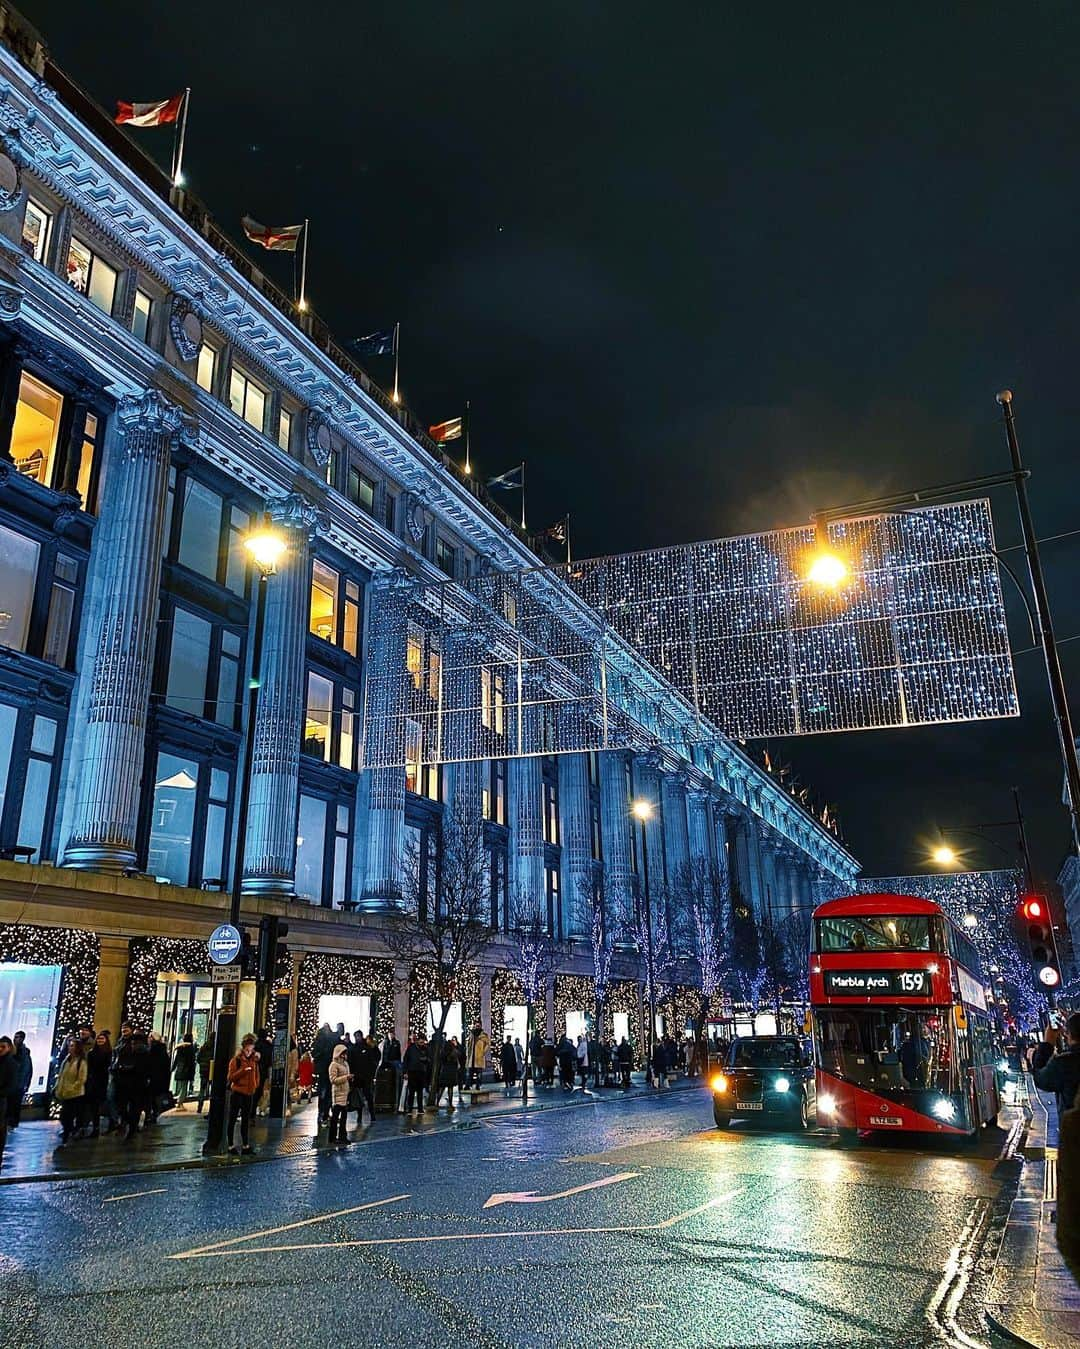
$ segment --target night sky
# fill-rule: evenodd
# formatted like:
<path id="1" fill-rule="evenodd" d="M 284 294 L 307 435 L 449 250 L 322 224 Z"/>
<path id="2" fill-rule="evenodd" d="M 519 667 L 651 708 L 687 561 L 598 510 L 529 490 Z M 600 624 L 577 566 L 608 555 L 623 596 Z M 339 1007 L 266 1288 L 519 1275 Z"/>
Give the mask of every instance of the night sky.
<path id="1" fill-rule="evenodd" d="M 275 225 L 312 217 L 308 295 L 342 337 L 402 322 L 402 393 L 423 422 L 456 416 L 471 399 L 474 459 L 488 475 L 528 460 L 530 525 L 541 526 L 570 510 L 576 555 L 588 556 L 802 523 L 812 508 L 1008 468 L 995 391 L 1011 386 L 1041 536 L 1080 529 L 1074 447 L 1077 419 L 1080 9 L 1066 4 L 901 8 L 621 4 L 296 3 L 151 5 L 113 0 L 88 14 L 68 0 L 40 0 L 24 7 L 67 72 L 103 103 L 161 98 L 193 86 L 186 169 L 191 187 L 238 239 L 242 211 Z M 919 869 L 936 828 L 1007 819 L 1014 783 L 1023 790 L 1037 874 L 1051 880 L 1066 854 L 1068 824 L 1041 654 L 1016 655 L 1023 716 L 1017 721 L 809 738 L 769 747 L 839 809 L 847 842 L 871 875 Z M 1080 634 L 1079 536 L 1048 543 L 1044 551 L 1059 640 Z M 1009 490 L 994 495 L 999 547 L 1020 539 Z M 1000 851 L 971 839 L 971 866 L 1007 865 Z M 1009 599 L 1014 651 L 1031 646 L 1021 609 Z M 169 131 L 133 133 L 167 164 Z M 1070 686 L 1080 680 L 1080 641 L 1062 646 Z M 255 259 L 289 285 L 289 258 Z"/>

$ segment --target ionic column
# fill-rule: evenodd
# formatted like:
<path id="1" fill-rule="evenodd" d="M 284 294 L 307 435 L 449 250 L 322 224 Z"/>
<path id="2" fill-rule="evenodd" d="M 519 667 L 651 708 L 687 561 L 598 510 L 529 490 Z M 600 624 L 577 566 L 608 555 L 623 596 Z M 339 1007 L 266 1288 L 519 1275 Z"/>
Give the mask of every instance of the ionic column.
<path id="1" fill-rule="evenodd" d="M 401 908 L 401 874 L 405 803 L 405 779 L 404 766 L 406 651 L 409 605 L 415 591 L 415 583 L 403 569 L 376 571 L 371 586 L 367 646 L 366 700 L 367 759 L 358 790 L 356 852 L 358 856 L 358 906 L 366 912 L 393 912 Z"/>
<path id="2" fill-rule="evenodd" d="M 180 438 L 184 419 L 181 409 L 153 388 L 140 395 L 122 398 L 117 413 L 98 523 L 95 530 L 80 642 L 79 677 L 73 713 L 72 769 L 62 833 L 64 866 L 117 873 L 136 866 L 136 833 L 157 619 L 170 457 Z"/>
<path id="3" fill-rule="evenodd" d="M 629 941 L 627 934 L 633 918 L 633 888 L 629 831 L 632 823 L 629 808 L 624 754 L 620 751 L 605 751 L 600 754 L 600 795 L 605 897 L 608 907 L 607 920 L 619 944 L 625 947 Z"/>
<path id="4" fill-rule="evenodd" d="M 694 949 L 693 918 L 687 907 L 686 881 L 693 883 L 690 870 L 690 850 L 687 809 L 687 780 L 684 774 L 664 772 L 660 777 L 665 857 L 668 881 L 669 928 L 674 947 L 680 954 L 690 954 Z"/>
<path id="5" fill-rule="evenodd" d="M 542 759 L 534 754 L 527 757 L 511 758 L 508 768 L 508 817 L 509 823 L 508 860 L 511 914 L 538 912 L 546 917 L 543 817 Z M 539 702 L 543 696 L 542 686 L 527 675 L 521 689 L 522 738 L 525 748 L 539 745 Z"/>
<path id="6" fill-rule="evenodd" d="M 650 753 L 634 756 L 634 799 L 647 801 L 651 809 L 644 823 L 648 862 L 649 884 L 654 911 L 665 895 L 667 875 L 664 848 L 664 822 L 660 780 L 660 765 L 658 757 Z"/>
<path id="7" fill-rule="evenodd" d="M 265 620 L 255 724 L 247 733 L 253 735 L 251 783 L 246 827 L 242 889 L 244 893 L 290 897 L 294 894 L 297 836 L 300 744 L 305 710 L 305 647 L 310 608 L 310 548 L 320 513 L 305 497 L 295 493 L 268 503 L 267 510 L 272 524 L 286 539 L 287 551 L 278 572 L 266 581 Z"/>
<path id="8" fill-rule="evenodd" d="M 482 815 L 483 762 L 463 756 L 473 753 L 479 738 L 477 730 L 481 714 L 481 673 L 484 645 L 477 635 L 469 631 L 450 633 L 445 640 L 442 656 L 443 742 L 444 769 L 448 820 L 451 828 L 459 821 L 474 821 Z"/>
<path id="9" fill-rule="evenodd" d="M 592 855 L 590 788 L 587 755 L 578 753 L 558 755 L 559 817 L 562 861 L 561 874 L 568 938 L 589 938 L 591 931 Z"/>

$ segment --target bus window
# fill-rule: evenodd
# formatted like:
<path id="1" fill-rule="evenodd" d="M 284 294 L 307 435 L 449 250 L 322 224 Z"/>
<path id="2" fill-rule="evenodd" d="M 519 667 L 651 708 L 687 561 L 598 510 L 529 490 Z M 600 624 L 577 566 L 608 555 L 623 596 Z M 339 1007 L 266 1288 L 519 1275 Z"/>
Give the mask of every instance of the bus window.
<path id="1" fill-rule="evenodd" d="M 816 950 L 820 952 L 883 951 L 928 951 L 934 948 L 931 943 L 931 918 L 927 915 L 838 916 L 819 918 L 816 923 L 817 935 Z"/>
<path id="2" fill-rule="evenodd" d="M 951 1090 L 953 1071 L 949 1019 L 938 1011 L 913 1010 L 900 1007 L 878 1008 L 822 1009 L 815 1013 L 816 1043 L 819 1068 L 869 1090 Z"/>

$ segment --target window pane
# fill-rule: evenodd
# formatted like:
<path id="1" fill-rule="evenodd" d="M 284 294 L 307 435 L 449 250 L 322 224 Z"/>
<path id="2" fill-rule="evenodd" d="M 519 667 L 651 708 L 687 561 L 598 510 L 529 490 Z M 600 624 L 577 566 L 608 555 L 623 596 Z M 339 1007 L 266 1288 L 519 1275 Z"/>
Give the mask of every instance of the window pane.
<path id="1" fill-rule="evenodd" d="M 25 651 L 30 621 L 39 554 L 39 543 L 0 525 L 0 645 L 19 651 Z"/>
<path id="2" fill-rule="evenodd" d="M 205 713 L 206 683 L 210 657 L 211 626 L 209 622 L 178 607 L 174 612 L 166 697 L 168 704 L 197 717 L 203 717 Z"/>
<path id="3" fill-rule="evenodd" d="M 69 283 L 79 292 L 85 294 L 88 289 L 92 258 L 90 250 L 76 238 L 72 238 L 69 245 L 66 273 Z"/>
<path id="4" fill-rule="evenodd" d="M 258 430 L 263 431 L 265 424 L 265 405 L 266 395 L 259 387 L 248 381 L 244 417 L 249 423 Z"/>
<path id="5" fill-rule="evenodd" d="M 24 372 L 20 379 L 19 393 L 11 440 L 11 455 L 19 471 L 45 485 L 51 485 L 51 478 L 63 401 L 62 396 L 42 382 Z"/>
<path id="6" fill-rule="evenodd" d="M 331 722 L 333 701 L 333 685 L 330 680 L 312 672 L 308 676 L 308 685 L 304 737 L 302 748 L 305 753 L 329 762 L 331 746 Z"/>
<path id="7" fill-rule="evenodd" d="M 347 876 L 348 838 L 339 835 L 335 840 L 332 901 L 335 908 L 341 908 L 347 897 Z"/>
<path id="8" fill-rule="evenodd" d="M 229 400 L 232 411 L 241 417 L 244 413 L 245 395 L 247 382 L 242 373 L 234 369 L 230 373 Z"/>
<path id="9" fill-rule="evenodd" d="M 229 794 L 230 775 L 226 770 L 218 768 L 211 769 L 209 799 L 214 802 L 227 802 Z"/>
<path id="10" fill-rule="evenodd" d="M 345 689 L 343 693 L 343 706 L 341 716 L 339 744 L 339 765 L 350 771 L 355 771 L 355 715 L 351 709 L 354 703 L 354 696 L 351 690 Z"/>
<path id="11" fill-rule="evenodd" d="M 48 212 L 32 200 L 28 199 L 22 229 L 22 242 L 25 252 L 36 261 L 44 263 L 48 244 L 49 229 L 51 217 Z"/>
<path id="12" fill-rule="evenodd" d="M 352 584 L 347 582 L 347 595 L 345 603 L 343 619 L 343 649 L 352 656 L 357 656 L 360 618 L 360 613 L 358 601 L 349 597 L 348 586 Z"/>
<path id="13" fill-rule="evenodd" d="M 406 720 L 405 747 L 405 765 L 406 787 L 407 791 L 416 793 L 418 788 L 419 762 L 422 751 L 422 727 L 418 722 L 411 720 Z"/>
<path id="14" fill-rule="evenodd" d="M 278 446 L 287 452 L 290 447 L 292 418 L 292 414 L 283 407 L 280 412 L 278 435 Z"/>
<path id="15" fill-rule="evenodd" d="M 226 809 L 223 805 L 209 804 L 207 811 L 206 828 L 201 881 L 217 880 L 225 883 L 227 879 L 224 874 L 224 852 Z"/>
<path id="16" fill-rule="evenodd" d="M 219 666 L 217 699 L 214 711 L 214 720 L 224 726 L 235 727 L 237 718 L 238 706 L 239 668 L 237 659 L 226 652 L 223 640 Z"/>
<path id="17" fill-rule="evenodd" d="M 107 314 L 112 314 L 117 278 L 117 271 L 99 257 L 94 256 L 91 267 L 88 295 L 91 301 Z"/>
<path id="18" fill-rule="evenodd" d="M 41 860 L 35 855 L 40 851 L 48 805 L 49 790 L 52 776 L 52 762 L 32 757 L 27 764 L 25 787 L 16 842 L 18 846 L 31 847 L 36 851 L 31 861 Z"/>
<path id="19" fill-rule="evenodd" d="M 313 562 L 311 596 L 310 630 L 328 642 L 335 643 L 336 635 L 335 608 L 339 577 L 337 572 L 317 559 Z"/>
<path id="20" fill-rule="evenodd" d="M 197 368 L 197 382 L 201 388 L 212 393 L 214 388 L 217 358 L 217 352 L 210 346 L 204 343 L 199 350 Z"/>
<path id="21" fill-rule="evenodd" d="M 149 339 L 150 322 L 153 303 L 150 296 L 141 290 L 137 290 L 135 300 L 132 324 L 132 333 L 140 340 L 146 343 Z"/>
<path id="22" fill-rule="evenodd" d="M 35 715 L 31 741 L 31 752 L 52 756 L 54 752 L 56 741 L 57 723 L 54 719 L 39 715 Z"/>
<path id="23" fill-rule="evenodd" d="M 84 510 L 90 510 L 93 504 L 90 500 L 90 487 L 98 443 L 99 425 L 98 416 L 88 412 L 85 418 L 77 479 L 77 491 L 82 500 Z M 100 495 L 101 484 L 100 475 L 95 494 Z"/>
<path id="24" fill-rule="evenodd" d="M 322 899 L 323 879 L 323 867 L 326 821 L 326 803 L 318 798 L 302 795 L 300 799 L 297 842 L 297 859 L 295 884 L 298 897 L 311 903 L 320 904 Z"/>
<path id="25" fill-rule="evenodd" d="M 0 703 L 0 817 L 2 817 L 7 794 L 8 778 L 18 712 L 14 706 Z"/>
<path id="26" fill-rule="evenodd" d="M 247 551 L 242 543 L 250 527 L 251 518 L 249 513 L 237 507 L 231 507 L 229 526 L 228 553 L 226 567 L 226 587 L 241 596 L 245 593 L 247 559 Z"/>
<path id="27" fill-rule="evenodd" d="M 179 562 L 214 580 L 218 577 L 219 556 L 222 514 L 222 499 L 217 493 L 189 476 L 184 483 L 184 499 L 179 550 Z"/>
<path id="28" fill-rule="evenodd" d="M 189 883 L 192 835 L 199 770 L 198 764 L 161 751 L 157 758 L 151 829 L 148 847 L 147 867 L 151 874 L 167 879 L 174 884 L 185 885 Z"/>
<path id="29" fill-rule="evenodd" d="M 65 666 L 67 662 L 75 595 L 74 589 L 55 580 L 52 584 L 43 653 L 43 659 L 58 666 Z"/>

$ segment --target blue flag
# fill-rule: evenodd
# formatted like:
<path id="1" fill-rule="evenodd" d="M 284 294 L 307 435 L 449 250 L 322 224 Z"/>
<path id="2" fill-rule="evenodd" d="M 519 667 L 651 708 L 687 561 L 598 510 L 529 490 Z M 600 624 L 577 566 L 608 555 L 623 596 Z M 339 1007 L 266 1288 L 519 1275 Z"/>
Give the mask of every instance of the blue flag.
<path id="1" fill-rule="evenodd" d="M 349 344 L 359 355 L 372 356 L 392 355 L 394 351 L 394 329 L 376 331 L 364 337 L 351 340 Z"/>
<path id="2" fill-rule="evenodd" d="M 504 490 L 514 490 L 521 489 L 523 485 L 523 471 L 524 465 L 518 465 L 517 467 L 487 481 L 487 487 Z"/>

